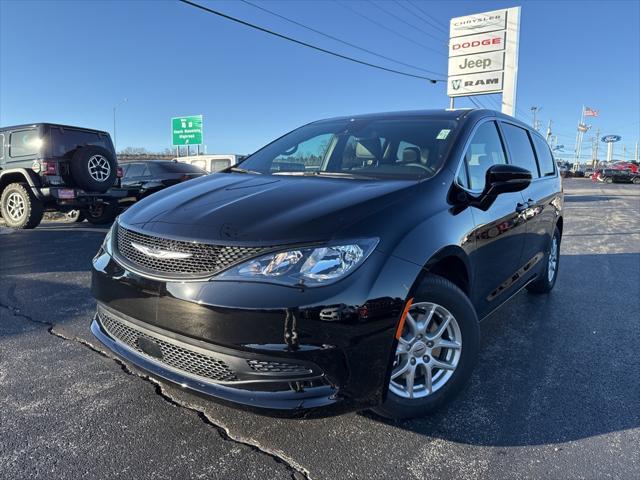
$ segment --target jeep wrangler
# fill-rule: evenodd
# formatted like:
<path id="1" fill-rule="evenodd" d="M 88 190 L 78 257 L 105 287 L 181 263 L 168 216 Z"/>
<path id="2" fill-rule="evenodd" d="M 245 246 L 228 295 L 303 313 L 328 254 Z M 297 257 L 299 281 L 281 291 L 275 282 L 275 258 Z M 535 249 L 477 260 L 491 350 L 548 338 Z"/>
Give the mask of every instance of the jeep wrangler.
<path id="1" fill-rule="evenodd" d="M 87 220 L 95 224 L 110 223 L 118 213 L 118 199 L 126 195 L 126 191 L 118 190 L 121 174 L 112 142 L 107 132 L 77 127 L 46 123 L 0 127 L 0 213 L 7 226 L 18 229 L 32 229 L 39 224 L 45 211 L 68 212 L 79 209 Z"/>

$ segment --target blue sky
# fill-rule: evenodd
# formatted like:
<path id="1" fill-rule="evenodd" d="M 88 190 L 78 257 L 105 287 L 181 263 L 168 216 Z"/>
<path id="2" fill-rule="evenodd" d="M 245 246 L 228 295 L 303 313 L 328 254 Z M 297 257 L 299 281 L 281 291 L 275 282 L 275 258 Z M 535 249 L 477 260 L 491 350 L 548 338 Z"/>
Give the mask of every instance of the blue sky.
<path id="1" fill-rule="evenodd" d="M 205 141 L 209 153 L 229 152 L 248 153 L 301 124 L 324 117 L 368 112 L 448 107 L 445 83 L 435 85 L 374 70 L 328 56 L 219 18 L 174 1 L 0 1 L 0 125 L 43 121 L 58 122 L 112 130 L 112 107 L 126 96 L 129 101 L 118 108 L 118 149 L 129 146 L 160 150 L 170 146 L 170 116 L 204 114 Z M 640 136 L 640 1 L 444 1 L 413 1 L 444 25 L 452 17 L 518 5 L 522 6 L 517 108 L 521 119 L 531 122 L 530 107 L 537 104 L 544 127 L 551 118 L 560 142 L 572 150 L 582 104 L 600 110 L 600 116 L 590 122 L 603 133 L 621 134 L 629 152 Z M 446 74 L 446 34 L 428 25 L 410 4 L 387 1 L 375 2 L 401 20 L 364 1 L 348 1 L 348 7 L 388 26 L 387 31 L 333 1 L 271 1 L 260 5 L 299 22 L 400 61 Z M 350 48 L 281 20 L 242 2 L 200 0 L 207 6 L 326 48 L 393 68 L 408 69 Z M 477 97 L 488 107 L 494 104 L 485 97 Z M 468 100 L 459 100 L 456 106 L 471 106 Z M 414 42 L 425 44 L 442 54 L 423 48 Z"/>

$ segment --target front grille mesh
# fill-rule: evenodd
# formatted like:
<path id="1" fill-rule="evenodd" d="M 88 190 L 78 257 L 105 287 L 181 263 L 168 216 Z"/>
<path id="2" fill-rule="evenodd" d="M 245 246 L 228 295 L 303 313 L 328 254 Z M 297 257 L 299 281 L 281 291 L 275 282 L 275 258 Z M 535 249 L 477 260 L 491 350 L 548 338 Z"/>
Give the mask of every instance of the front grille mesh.
<path id="1" fill-rule="evenodd" d="M 186 373 L 215 381 L 234 381 L 238 378 L 225 362 L 209 355 L 165 341 L 158 337 L 152 336 L 125 323 L 100 310 L 99 315 L 100 323 L 109 335 L 142 354 L 147 355 L 140 347 L 138 342 L 141 337 L 152 341 L 158 345 L 162 352 L 161 362 Z"/>
<path id="2" fill-rule="evenodd" d="M 258 254 L 267 250 L 266 248 L 225 246 L 174 240 L 143 234 L 130 230 L 118 225 L 117 236 L 117 250 L 119 254 L 134 265 L 152 273 L 174 277 L 200 277 L 210 275 L 220 271 L 235 263 Z M 190 258 L 178 259 L 154 258 L 143 253 L 132 246 L 132 242 L 153 249 L 190 254 Z"/>
<path id="3" fill-rule="evenodd" d="M 303 374 L 311 373 L 311 371 L 304 366 L 290 363 L 284 363 L 272 361 L 252 360 L 247 360 L 247 363 L 252 370 L 261 373 L 280 373 Z"/>

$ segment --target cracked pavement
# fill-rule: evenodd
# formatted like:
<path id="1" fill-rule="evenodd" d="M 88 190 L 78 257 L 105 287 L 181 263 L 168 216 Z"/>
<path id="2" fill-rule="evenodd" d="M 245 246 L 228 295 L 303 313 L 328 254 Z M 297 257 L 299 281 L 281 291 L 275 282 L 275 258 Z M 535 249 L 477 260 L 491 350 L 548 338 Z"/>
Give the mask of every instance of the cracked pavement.
<path id="1" fill-rule="evenodd" d="M 640 329 L 640 187 L 633 185 L 603 185 L 580 179 L 565 180 L 565 227 L 558 283 L 550 296 L 519 295 L 481 324 L 483 339 L 480 362 L 470 384 L 454 402 L 430 418 L 391 423 L 366 412 L 331 418 L 308 420 L 275 419 L 229 408 L 165 383 L 152 381 L 142 372 L 114 358 L 92 336 L 88 327 L 96 305 L 89 292 L 89 263 L 107 230 L 86 224 L 45 223 L 34 231 L 10 232 L 0 226 L 0 405 L 0 478 L 253 478 L 568 478 L 640 478 L 640 361 L 637 354 Z"/>

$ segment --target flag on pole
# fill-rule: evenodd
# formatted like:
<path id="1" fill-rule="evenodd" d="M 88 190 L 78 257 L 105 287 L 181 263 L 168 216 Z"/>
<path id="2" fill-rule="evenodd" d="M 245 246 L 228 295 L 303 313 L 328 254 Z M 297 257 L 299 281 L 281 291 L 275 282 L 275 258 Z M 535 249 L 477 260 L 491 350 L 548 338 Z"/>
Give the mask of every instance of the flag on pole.
<path id="1" fill-rule="evenodd" d="M 599 112 L 598 110 L 595 110 L 589 107 L 585 107 L 584 113 L 584 117 L 585 116 L 597 117 Z"/>

